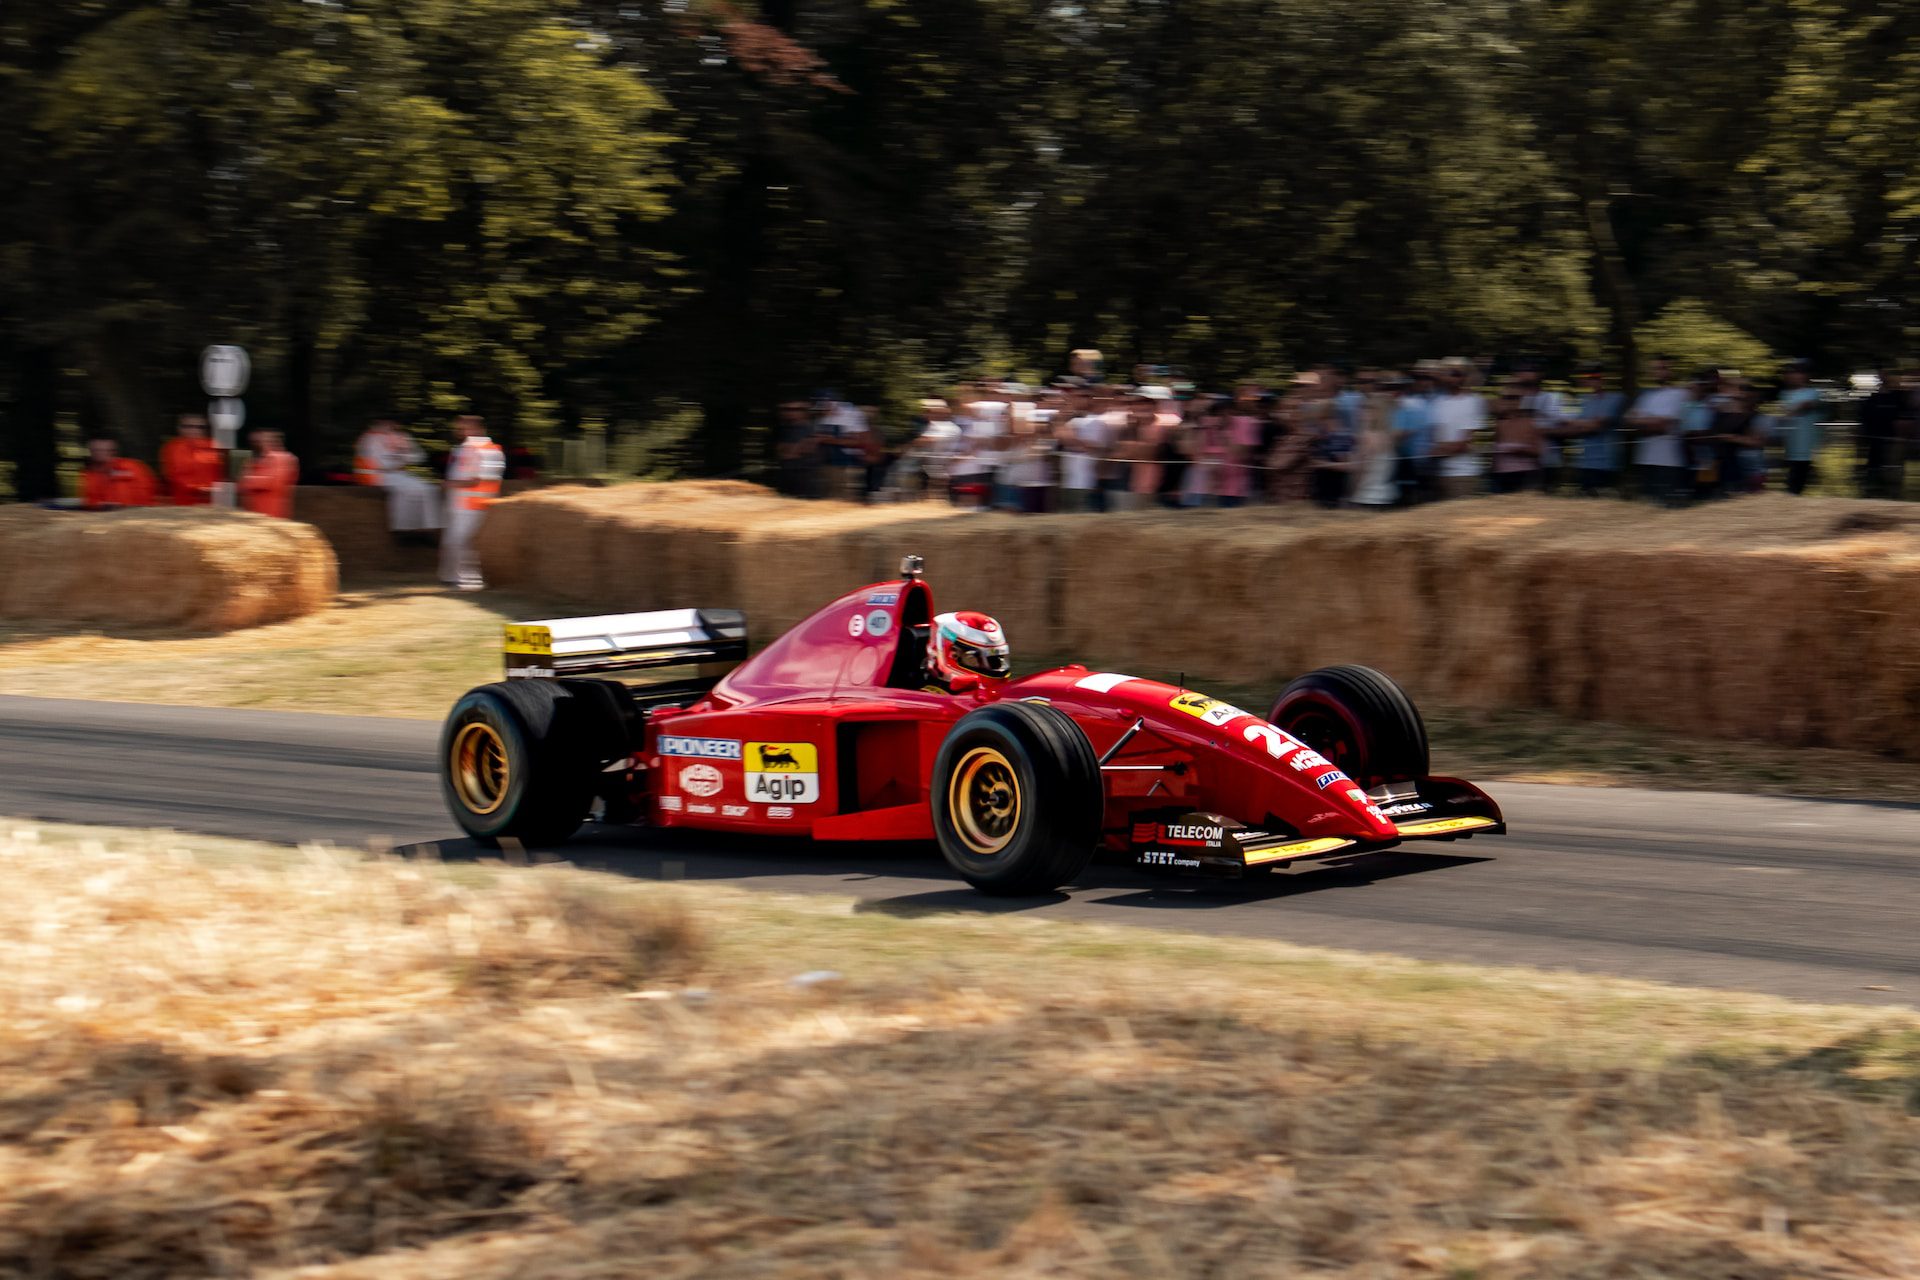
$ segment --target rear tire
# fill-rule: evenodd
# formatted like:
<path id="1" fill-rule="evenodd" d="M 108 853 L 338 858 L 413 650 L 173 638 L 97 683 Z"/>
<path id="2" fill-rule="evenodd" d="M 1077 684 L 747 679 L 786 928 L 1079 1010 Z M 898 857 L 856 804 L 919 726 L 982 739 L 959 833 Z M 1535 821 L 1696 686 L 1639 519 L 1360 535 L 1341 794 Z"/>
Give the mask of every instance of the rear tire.
<path id="1" fill-rule="evenodd" d="M 451 814 L 468 836 L 489 847 L 508 837 L 532 845 L 558 844 L 575 833 L 588 815 L 603 766 L 623 752 L 626 732 L 613 697 L 583 682 L 519 680 L 481 686 L 462 697 L 447 717 L 440 745 L 442 793 Z"/>
<path id="2" fill-rule="evenodd" d="M 1327 667 L 1300 676 L 1283 689 L 1268 718 L 1271 723 L 1307 743 L 1363 785 L 1422 777 L 1428 773 L 1430 752 L 1425 726 L 1412 700 L 1394 680 L 1374 669 L 1357 664 Z"/>
<path id="3" fill-rule="evenodd" d="M 960 719 L 943 743 L 933 769 L 931 802 L 937 839 L 943 856 L 960 876 L 980 891 L 1000 897 L 1042 894 L 1072 881 L 1085 870 L 1099 844 L 1105 797 L 1098 760 L 1084 732 L 1066 713 L 1040 703 L 1006 702 L 985 706 Z"/>

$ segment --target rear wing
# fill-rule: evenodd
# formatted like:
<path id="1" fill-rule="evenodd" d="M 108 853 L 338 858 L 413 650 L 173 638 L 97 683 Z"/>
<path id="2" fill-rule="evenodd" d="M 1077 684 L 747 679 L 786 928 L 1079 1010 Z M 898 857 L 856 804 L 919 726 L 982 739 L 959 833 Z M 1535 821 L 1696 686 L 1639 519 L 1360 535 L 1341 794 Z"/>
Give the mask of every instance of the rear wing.
<path id="1" fill-rule="evenodd" d="M 595 677 L 626 683 L 640 706 L 684 705 L 702 696 L 747 657 L 746 619 L 742 611 L 686 609 L 508 624 L 505 629 L 505 674 L 508 679 Z"/>

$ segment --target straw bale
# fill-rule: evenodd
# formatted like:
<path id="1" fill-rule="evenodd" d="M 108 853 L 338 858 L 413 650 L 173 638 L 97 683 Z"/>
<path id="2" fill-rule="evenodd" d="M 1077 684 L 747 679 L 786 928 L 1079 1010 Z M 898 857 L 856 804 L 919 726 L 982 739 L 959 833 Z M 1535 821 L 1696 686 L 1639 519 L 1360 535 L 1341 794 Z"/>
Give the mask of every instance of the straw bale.
<path id="1" fill-rule="evenodd" d="M 1293 508 L 1026 518 L 963 512 L 932 502 L 867 507 L 790 501 L 737 481 L 543 492 L 501 503 L 482 543 L 490 579 L 592 610 L 721 605 L 746 609 L 762 641 L 858 583 L 892 576 L 902 553 L 925 555 L 940 606 L 994 612 L 1021 653 L 1078 659 L 1145 675 L 1279 684 L 1314 666 L 1357 660 L 1387 670 L 1421 698 L 1477 707 L 1540 707 L 1575 716 L 1798 745 L 1853 745 L 1915 758 L 1920 752 L 1920 512 L 1903 504 L 1767 496 L 1679 511 L 1537 497 L 1484 499 L 1383 514 Z"/>
<path id="2" fill-rule="evenodd" d="M 132 510 L 106 513 L 18 512 L 0 524 L 0 616 L 29 625 L 77 625 L 134 630 L 228 631 L 304 616 L 332 601 L 338 588 L 337 560 L 326 540 L 310 525 L 243 513 L 200 508 Z"/>
<path id="3" fill-rule="evenodd" d="M 387 497 L 381 489 L 355 485 L 301 486 L 296 492 L 294 509 L 301 521 L 320 530 L 334 550 L 343 573 L 350 575 L 361 572 L 408 572 L 424 574 L 433 571 L 437 553 L 431 545 L 400 545 L 389 531 Z"/>

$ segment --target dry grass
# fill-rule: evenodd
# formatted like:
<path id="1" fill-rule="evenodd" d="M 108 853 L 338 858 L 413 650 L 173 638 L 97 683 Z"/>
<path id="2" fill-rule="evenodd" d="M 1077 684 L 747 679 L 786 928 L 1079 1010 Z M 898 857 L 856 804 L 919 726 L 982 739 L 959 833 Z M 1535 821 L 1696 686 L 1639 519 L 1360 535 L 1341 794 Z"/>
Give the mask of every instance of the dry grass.
<path id="1" fill-rule="evenodd" d="M 972 914 L 899 918 L 829 902 L 607 881 L 560 868 L 462 870 L 150 836 L 0 826 L 0 940 L 11 961 L 0 973 L 0 1273 L 82 1277 L 241 1274 L 323 1277 L 1118 1276 L 1744 1277 L 1911 1275 L 1920 1265 L 1920 1124 L 1906 1108 L 1920 1079 L 1920 1023 L 1909 1013 L 1809 1006 L 1603 980 L 1486 970 Z M 801 987 L 788 979 L 817 968 L 845 976 Z"/>
<path id="2" fill-rule="evenodd" d="M 142 635 L 60 632 L 17 624 L 0 624 L 0 693 L 176 704 L 303 710 L 410 717 L 439 717 L 467 688 L 500 678 L 501 623 L 538 612 L 519 599 L 491 592 L 481 597 L 414 585 L 387 584 L 343 592 L 333 606 L 304 618 L 217 636 Z"/>

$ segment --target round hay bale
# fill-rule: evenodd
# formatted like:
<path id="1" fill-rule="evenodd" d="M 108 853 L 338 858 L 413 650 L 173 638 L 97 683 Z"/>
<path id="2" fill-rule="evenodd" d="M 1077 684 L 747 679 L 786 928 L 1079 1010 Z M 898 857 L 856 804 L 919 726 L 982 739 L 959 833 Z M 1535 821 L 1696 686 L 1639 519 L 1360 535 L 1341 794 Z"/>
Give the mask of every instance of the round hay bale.
<path id="1" fill-rule="evenodd" d="M 117 630 L 229 631 L 303 616 L 328 604 L 338 591 L 338 564 L 328 541 L 310 525 L 245 513 L 195 508 L 131 510 L 105 513 L 30 511 L 6 513 L 0 532 L 0 618 L 31 625 L 96 627 Z"/>

